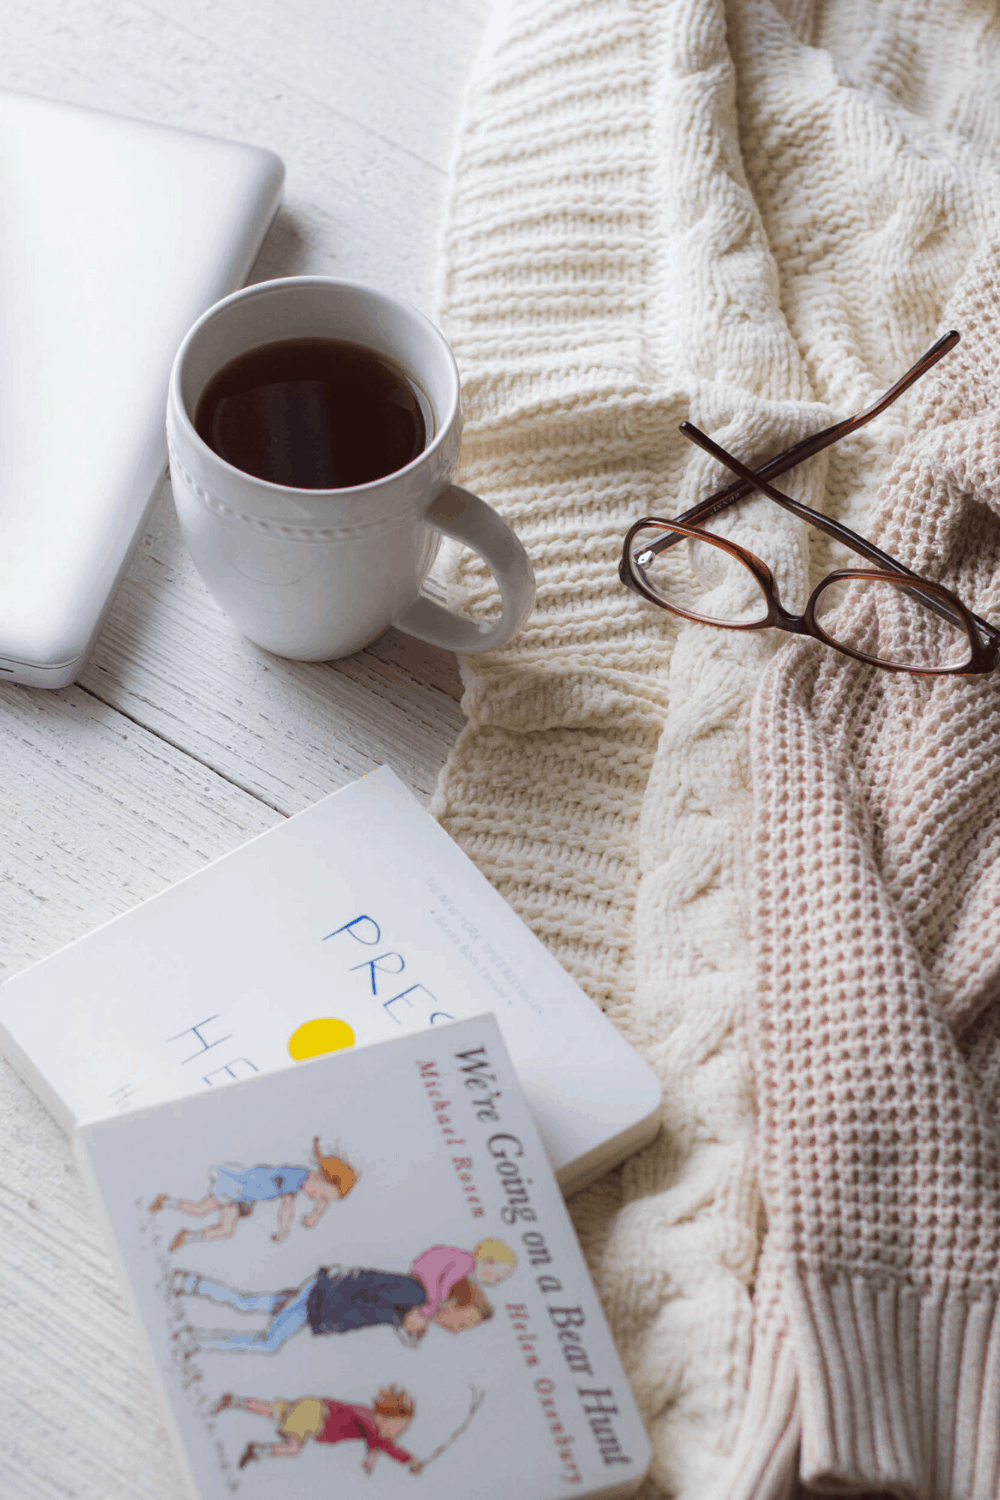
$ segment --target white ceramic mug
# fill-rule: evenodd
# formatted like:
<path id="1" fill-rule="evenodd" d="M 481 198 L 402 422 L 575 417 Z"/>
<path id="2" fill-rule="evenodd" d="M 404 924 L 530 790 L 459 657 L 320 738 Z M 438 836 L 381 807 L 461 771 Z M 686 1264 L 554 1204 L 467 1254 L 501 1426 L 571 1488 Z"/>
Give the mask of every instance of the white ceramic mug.
<path id="1" fill-rule="evenodd" d="M 507 523 L 480 498 L 454 485 L 462 426 L 459 378 L 453 355 L 442 334 L 417 310 L 394 298 L 354 282 L 322 277 L 300 277 L 258 284 L 233 294 L 209 309 L 188 332 L 176 356 L 169 384 L 167 426 L 172 486 L 181 528 L 195 564 L 208 588 L 246 637 L 279 656 L 324 661 L 354 653 L 392 625 L 423 640 L 459 652 L 479 652 L 503 646 L 525 622 L 534 604 L 534 579 L 525 551 Z M 352 342 L 400 364 L 429 398 L 434 424 L 422 453 L 395 473 L 356 487 L 333 490 L 296 489 L 262 480 L 227 463 L 196 432 L 193 420 L 199 399 L 211 378 L 229 362 L 254 349 L 288 339 L 324 337 Z M 461 617 L 420 593 L 443 535 L 473 548 L 490 567 L 501 593 L 500 620 L 490 625 Z"/>

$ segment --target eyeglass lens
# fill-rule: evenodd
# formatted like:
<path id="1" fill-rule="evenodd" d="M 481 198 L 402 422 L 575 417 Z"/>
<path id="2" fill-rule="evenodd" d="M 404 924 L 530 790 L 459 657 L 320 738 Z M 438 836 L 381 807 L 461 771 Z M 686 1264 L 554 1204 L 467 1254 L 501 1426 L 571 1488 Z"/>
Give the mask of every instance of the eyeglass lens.
<path id="1" fill-rule="evenodd" d="M 657 552 L 652 550 L 653 544 L 666 533 L 662 526 L 652 526 L 639 531 L 632 541 L 633 565 L 648 588 L 666 608 L 721 625 L 743 625 L 763 622 L 768 616 L 768 601 L 753 573 L 709 535 L 697 539 L 685 536 L 669 549 Z"/>
<path id="2" fill-rule="evenodd" d="M 939 671 L 966 667 L 972 659 L 972 644 L 964 622 L 960 618 L 948 619 L 934 595 L 923 595 L 919 589 L 878 578 L 867 579 L 857 577 L 828 582 L 814 601 L 814 620 L 829 643 L 844 646 L 883 664 L 920 671 Z"/>

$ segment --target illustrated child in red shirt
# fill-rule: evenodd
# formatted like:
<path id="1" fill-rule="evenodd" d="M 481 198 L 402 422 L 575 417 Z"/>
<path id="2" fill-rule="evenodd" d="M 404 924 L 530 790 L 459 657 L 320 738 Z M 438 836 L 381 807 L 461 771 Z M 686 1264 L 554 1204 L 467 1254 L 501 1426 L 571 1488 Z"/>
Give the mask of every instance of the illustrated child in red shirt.
<path id="1" fill-rule="evenodd" d="M 351 1166 L 339 1156 L 321 1156 L 318 1136 L 313 1143 L 314 1166 L 259 1166 L 244 1168 L 232 1164 L 213 1166 L 210 1170 L 212 1191 L 199 1200 L 178 1199 L 162 1192 L 148 1205 L 152 1214 L 169 1208 L 201 1219 L 216 1210 L 219 1216 L 216 1222 L 201 1230 L 180 1229 L 172 1240 L 168 1250 L 175 1251 L 194 1240 L 216 1240 L 232 1237 L 241 1219 L 250 1215 L 256 1202 L 279 1202 L 278 1227 L 272 1239 L 281 1243 L 287 1238 L 294 1218 L 294 1201 L 299 1192 L 313 1200 L 315 1207 L 301 1219 L 304 1227 L 314 1228 L 333 1201 L 347 1196 L 357 1180 L 357 1175 Z"/>
<path id="2" fill-rule="evenodd" d="M 322 1444 L 333 1444 L 348 1441 L 364 1441 L 366 1450 L 361 1468 L 371 1474 L 381 1451 L 418 1475 L 424 1465 L 396 1441 L 411 1426 L 416 1406 L 408 1392 L 392 1385 L 381 1389 L 370 1407 L 326 1398 L 305 1397 L 294 1401 L 268 1401 L 225 1393 L 219 1402 L 213 1415 L 225 1410 L 244 1410 L 276 1421 L 279 1441 L 273 1443 L 249 1442 L 239 1461 L 240 1468 L 263 1457 L 297 1457 L 309 1439 Z"/>

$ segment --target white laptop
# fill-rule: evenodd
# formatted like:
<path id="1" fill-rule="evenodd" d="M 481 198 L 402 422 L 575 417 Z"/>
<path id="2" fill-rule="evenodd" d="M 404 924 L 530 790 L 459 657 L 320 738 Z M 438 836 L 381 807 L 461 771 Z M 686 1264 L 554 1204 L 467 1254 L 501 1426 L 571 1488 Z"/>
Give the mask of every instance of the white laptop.
<path id="1" fill-rule="evenodd" d="M 164 422 L 167 379 L 174 354 L 187 328 L 206 307 L 243 283 L 278 205 L 284 172 L 279 158 L 265 150 L 0 90 L 0 680 L 56 688 L 74 681 L 86 658 L 155 499 L 166 465 Z"/>

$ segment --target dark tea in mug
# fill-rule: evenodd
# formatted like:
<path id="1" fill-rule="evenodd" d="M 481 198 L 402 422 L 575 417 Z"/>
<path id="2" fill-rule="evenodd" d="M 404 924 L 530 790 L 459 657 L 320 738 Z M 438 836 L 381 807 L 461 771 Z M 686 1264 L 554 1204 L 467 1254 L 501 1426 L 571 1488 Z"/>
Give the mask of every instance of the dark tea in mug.
<path id="1" fill-rule="evenodd" d="M 406 466 L 423 451 L 433 432 L 432 411 L 426 394 L 399 364 L 356 343 L 328 338 L 298 338 L 269 344 L 245 353 L 223 367 L 209 382 L 197 403 L 194 422 L 198 434 L 222 459 L 244 472 L 271 483 L 299 489 L 345 489 L 378 480 Z"/>

